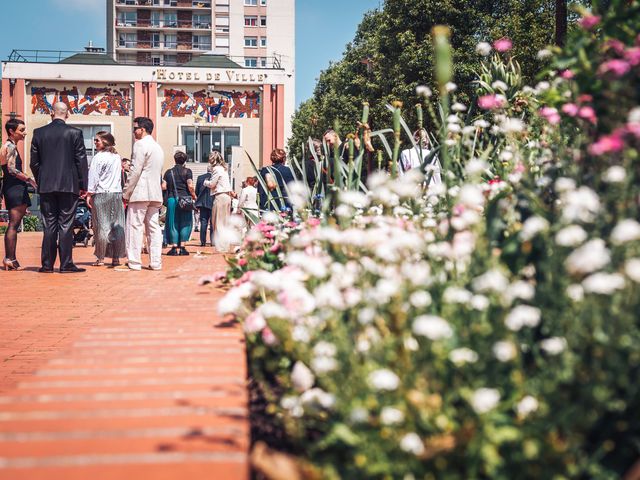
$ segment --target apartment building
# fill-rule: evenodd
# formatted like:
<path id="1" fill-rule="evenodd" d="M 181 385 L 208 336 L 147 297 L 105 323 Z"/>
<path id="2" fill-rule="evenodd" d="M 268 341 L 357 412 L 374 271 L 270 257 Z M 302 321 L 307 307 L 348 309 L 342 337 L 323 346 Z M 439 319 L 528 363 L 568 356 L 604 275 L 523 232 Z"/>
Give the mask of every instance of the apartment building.
<path id="1" fill-rule="evenodd" d="M 119 64 L 160 66 L 164 67 L 202 65 L 196 61 L 200 55 L 224 55 L 240 68 L 255 69 L 276 69 L 285 72 L 285 88 L 287 93 L 283 112 L 286 119 L 285 132 L 286 139 L 290 134 L 290 118 L 295 109 L 295 0 L 107 0 L 107 49 Z"/>

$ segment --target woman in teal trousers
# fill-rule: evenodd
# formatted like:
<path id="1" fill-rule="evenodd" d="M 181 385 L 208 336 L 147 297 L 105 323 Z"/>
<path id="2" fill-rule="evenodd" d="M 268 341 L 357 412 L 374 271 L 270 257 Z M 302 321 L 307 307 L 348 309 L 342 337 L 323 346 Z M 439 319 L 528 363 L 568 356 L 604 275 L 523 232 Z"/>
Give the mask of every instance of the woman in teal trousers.
<path id="1" fill-rule="evenodd" d="M 189 255 L 189 253 L 183 245 L 190 240 L 193 224 L 193 210 L 182 210 L 178 204 L 178 198 L 190 196 L 194 201 L 197 199 L 194 188 L 192 171 L 185 166 L 188 156 L 183 152 L 179 151 L 174 154 L 175 166 L 165 172 L 162 184 L 162 188 L 167 191 L 167 210 L 165 226 L 167 233 L 166 237 L 168 242 L 172 247 L 167 254 L 172 256 L 179 255 Z"/>

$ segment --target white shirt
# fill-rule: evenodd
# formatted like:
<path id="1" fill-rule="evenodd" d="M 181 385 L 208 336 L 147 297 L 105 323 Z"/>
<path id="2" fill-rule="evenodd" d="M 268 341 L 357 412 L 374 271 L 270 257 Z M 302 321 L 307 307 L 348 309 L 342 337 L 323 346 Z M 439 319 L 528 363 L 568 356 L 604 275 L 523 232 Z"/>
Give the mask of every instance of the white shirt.
<path id="1" fill-rule="evenodd" d="M 159 144 L 155 141 L 151 135 L 147 135 L 134 143 L 133 149 L 131 170 L 128 177 L 127 183 L 124 189 L 123 198 L 130 202 L 150 202 L 162 204 L 163 199 L 161 183 L 162 179 L 162 171 L 164 163 L 164 154 L 162 149 Z"/>
<path id="2" fill-rule="evenodd" d="M 416 149 L 417 148 L 409 148 L 401 151 L 399 162 L 399 174 L 402 175 L 408 171 L 415 168 L 420 168 L 422 164 L 431 151 L 426 148 L 420 148 L 420 157 Z M 430 184 L 432 185 L 441 183 L 440 168 L 439 162 L 436 158 L 432 160 L 431 164 L 426 166 L 426 175 L 429 176 L 432 169 L 433 173 Z"/>
<path id="3" fill-rule="evenodd" d="M 256 187 L 252 186 L 247 186 L 241 191 L 238 206 L 238 211 L 242 213 L 242 209 L 259 211 L 259 208 L 257 202 L 257 191 Z"/>
<path id="4" fill-rule="evenodd" d="M 210 188 L 212 195 L 231 192 L 231 186 L 228 173 L 226 169 L 220 165 L 218 165 L 213 168 L 210 179 L 204 181 L 204 186 Z"/>
<path id="5" fill-rule="evenodd" d="M 122 193 L 121 178 L 121 157 L 117 154 L 112 153 L 105 151 L 101 151 L 95 155 L 91 163 L 88 176 L 88 192 L 93 194 L 102 193 Z"/>

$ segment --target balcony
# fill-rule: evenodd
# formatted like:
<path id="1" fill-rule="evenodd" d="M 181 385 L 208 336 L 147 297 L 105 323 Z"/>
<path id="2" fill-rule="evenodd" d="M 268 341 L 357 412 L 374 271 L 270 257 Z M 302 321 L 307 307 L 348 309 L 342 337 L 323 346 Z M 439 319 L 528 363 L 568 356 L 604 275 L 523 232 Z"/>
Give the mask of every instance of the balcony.
<path id="1" fill-rule="evenodd" d="M 209 51 L 212 47 L 212 43 L 192 42 L 159 42 L 151 40 L 145 41 L 119 41 L 116 50 L 120 52 L 125 52 L 134 50 L 137 51 L 141 50 L 148 51 L 160 51 L 183 52 L 198 52 Z"/>
<path id="2" fill-rule="evenodd" d="M 201 1 L 194 0 L 189 4 L 178 4 L 178 0 L 172 0 L 166 4 L 164 1 L 144 0 L 116 0 L 116 8 L 119 9 L 168 9 L 196 10 L 211 9 L 213 3 L 209 0 L 199 0 Z"/>
<path id="3" fill-rule="evenodd" d="M 204 22 L 200 21 L 181 20 L 159 21 L 151 19 L 152 20 L 123 21 L 119 20 L 115 23 L 118 30 L 129 30 L 133 31 L 141 29 L 183 30 L 209 30 L 213 27 L 211 21 Z"/>

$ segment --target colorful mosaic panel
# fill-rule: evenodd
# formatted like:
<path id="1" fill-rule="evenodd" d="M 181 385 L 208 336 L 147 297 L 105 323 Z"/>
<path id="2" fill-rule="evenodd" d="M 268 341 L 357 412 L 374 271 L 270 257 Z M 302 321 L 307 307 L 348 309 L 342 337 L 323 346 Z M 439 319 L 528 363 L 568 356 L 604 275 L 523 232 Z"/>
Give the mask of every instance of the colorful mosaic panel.
<path id="1" fill-rule="evenodd" d="M 31 87 L 32 114 L 39 114 L 50 115 L 54 103 L 63 102 L 68 106 L 70 114 L 85 115 L 129 116 L 132 108 L 132 102 L 129 88 L 88 87 L 83 91 L 74 86 L 69 88 L 65 87 L 61 90 L 57 88 L 43 87 Z"/>
<path id="2" fill-rule="evenodd" d="M 164 117 L 175 117 L 198 116 L 211 123 L 221 116 L 227 118 L 260 118 L 260 93 L 256 91 L 209 91 L 205 89 L 193 92 L 186 92 L 185 90 L 165 89 L 160 113 Z"/>

